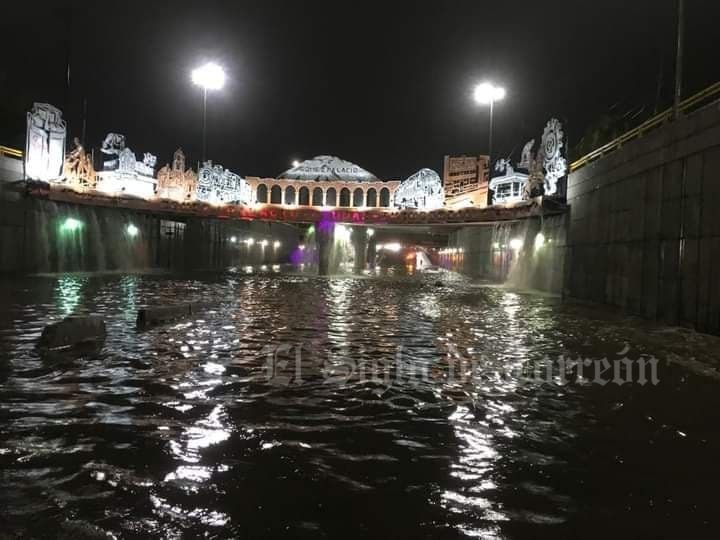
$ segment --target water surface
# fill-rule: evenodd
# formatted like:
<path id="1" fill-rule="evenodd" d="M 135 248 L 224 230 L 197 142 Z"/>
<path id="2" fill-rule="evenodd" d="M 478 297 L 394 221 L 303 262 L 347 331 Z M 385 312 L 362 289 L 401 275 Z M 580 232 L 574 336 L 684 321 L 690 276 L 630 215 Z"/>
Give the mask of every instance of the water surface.
<path id="1" fill-rule="evenodd" d="M 2 282 L 0 317 L 0 530 L 23 536 L 80 538 L 107 531 L 119 538 L 265 537 L 350 538 L 711 537 L 718 531 L 717 492 L 720 475 L 720 385 L 716 371 L 718 351 L 716 340 L 576 306 L 562 306 L 557 298 L 477 286 L 453 275 L 433 276 L 320 279 L 301 275 L 271 276 L 230 273 L 217 276 L 68 275 Z M 74 313 L 100 313 L 107 319 L 108 337 L 101 350 L 78 355 L 40 356 L 34 346 L 44 324 Z M 658 384 L 596 385 L 559 372 L 554 359 L 645 359 L 658 357 Z M 213 308 L 192 319 L 142 332 L 134 330 L 136 311 L 142 306 L 191 300 L 210 302 Z M 466 373 L 474 358 L 484 369 Z M 528 374 L 551 373 L 548 381 Z"/>

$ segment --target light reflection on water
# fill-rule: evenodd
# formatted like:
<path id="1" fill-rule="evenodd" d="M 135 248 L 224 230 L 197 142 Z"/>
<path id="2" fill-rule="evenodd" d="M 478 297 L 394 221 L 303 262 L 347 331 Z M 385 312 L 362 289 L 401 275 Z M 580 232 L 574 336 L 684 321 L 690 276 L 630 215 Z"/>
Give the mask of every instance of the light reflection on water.
<path id="1" fill-rule="evenodd" d="M 658 329 L 640 322 L 560 305 L 557 299 L 475 286 L 456 276 L 315 279 L 309 276 L 246 276 L 231 272 L 227 276 L 179 278 L 151 276 L 65 276 L 3 283 L 7 299 L 0 311 L 0 401 L 3 405 L 0 432 L 0 519 L 4 529 L 41 536 L 71 518 L 120 536 L 194 537 L 209 534 L 219 537 L 292 535 L 318 537 L 466 537 L 495 538 L 568 535 L 584 527 L 607 536 L 642 525 L 644 532 L 709 531 L 716 524 L 712 499 L 696 495 L 717 485 L 719 398 L 716 379 L 699 376 L 681 366 L 663 364 L 658 387 L 560 385 L 466 370 L 467 359 L 481 357 L 484 366 L 503 366 L 516 373 L 542 366 L 559 354 L 596 358 L 615 355 L 629 344 L 631 355 L 701 357 L 711 363 L 715 342 Z M 109 334 L 102 351 L 77 358 L 41 358 L 33 346 L 45 322 L 83 311 L 105 315 Z M 136 310 L 144 305 L 181 301 L 210 302 L 210 309 L 192 319 L 138 333 L 134 329 Z M 270 345 L 286 345 L 277 358 L 277 379 L 267 380 Z M 664 468 L 669 459 L 683 463 L 687 470 Z M 367 377 L 379 365 L 386 374 Z M 620 515 L 614 522 L 596 516 Z M 296 371 L 298 349 L 303 371 Z"/>

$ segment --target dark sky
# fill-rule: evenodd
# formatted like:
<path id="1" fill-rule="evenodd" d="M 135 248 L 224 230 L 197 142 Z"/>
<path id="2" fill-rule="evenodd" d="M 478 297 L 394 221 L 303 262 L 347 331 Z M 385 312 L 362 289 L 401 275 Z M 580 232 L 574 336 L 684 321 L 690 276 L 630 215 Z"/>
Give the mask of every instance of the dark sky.
<path id="1" fill-rule="evenodd" d="M 496 107 L 495 155 L 518 154 L 525 140 L 540 135 L 545 122 L 551 115 L 564 119 L 572 144 L 602 115 L 640 112 L 639 119 L 657 107 L 658 81 L 662 80 L 660 105 L 670 105 L 673 72 L 675 0 L 564 0 L 535 2 L 463 0 L 421 1 L 203 1 L 125 1 L 103 2 L 19 2 L 3 7 L 0 19 L 0 144 L 23 146 L 25 112 L 35 100 L 53 103 L 65 111 L 71 137 L 82 129 L 82 99 L 87 99 L 87 145 L 97 147 L 108 131 L 123 133 L 133 151 L 157 153 L 160 164 L 170 160 L 173 149 L 182 145 L 193 162 L 200 157 L 202 92 L 190 82 L 190 70 L 204 60 L 215 60 L 228 70 L 229 85 L 209 97 L 208 156 L 242 175 L 274 176 L 288 167 L 290 160 L 328 153 L 353 161 L 383 178 L 401 179 L 425 166 L 441 171 L 443 154 L 487 152 L 488 112 L 472 102 L 472 86 L 484 78 L 500 82 L 508 89 L 507 99 Z M 720 3 L 716 0 L 686 0 L 687 22 L 685 84 L 688 95 L 720 79 L 720 30 Z M 69 89 L 65 78 L 68 59 L 71 67 Z"/>

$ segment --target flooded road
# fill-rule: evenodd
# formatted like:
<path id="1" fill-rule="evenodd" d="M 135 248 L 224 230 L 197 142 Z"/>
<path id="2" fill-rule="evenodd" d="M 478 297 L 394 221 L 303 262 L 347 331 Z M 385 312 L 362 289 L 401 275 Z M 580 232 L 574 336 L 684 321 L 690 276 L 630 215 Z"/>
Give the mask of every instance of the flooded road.
<path id="1" fill-rule="evenodd" d="M 720 474 L 720 384 L 717 340 L 575 306 L 563 306 L 557 298 L 478 286 L 452 275 L 320 279 L 301 275 L 270 276 L 230 274 L 171 278 L 151 275 L 86 276 L 72 275 L 3 281 L 0 313 L 0 532 L 29 538 L 84 537 L 228 538 L 295 537 L 320 538 L 461 538 L 714 537 L 720 529 L 716 505 Z M 101 351 L 75 356 L 41 357 L 34 347 L 43 325 L 75 312 L 104 315 L 109 333 Z M 134 324 L 139 307 L 187 301 L 210 302 L 212 307 L 198 317 L 138 333 Z M 622 386 L 612 379 L 616 363 L 636 370 Z M 641 385 L 638 360 L 647 369 Z"/>

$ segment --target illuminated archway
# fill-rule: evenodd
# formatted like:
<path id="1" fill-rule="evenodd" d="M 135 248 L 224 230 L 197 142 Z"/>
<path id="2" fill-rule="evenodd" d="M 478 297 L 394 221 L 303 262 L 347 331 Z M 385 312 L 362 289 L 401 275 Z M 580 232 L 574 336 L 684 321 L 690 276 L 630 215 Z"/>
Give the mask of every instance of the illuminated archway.
<path id="1" fill-rule="evenodd" d="M 317 187 L 313 189 L 312 198 L 312 205 L 315 206 L 323 206 L 324 203 L 323 198 L 323 192 L 321 188 Z"/>
<path id="2" fill-rule="evenodd" d="M 285 204 L 292 205 L 296 204 L 295 203 L 295 197 L 296 195 L 295 188 L 291 186 L 288 186 L 285 191 Z"/>
<path id="3" fill-rule="evenodd" d="M 282 191 L 279 185 L 273 185 L 270 191 L 270 204 L 282 204 Z"/>
<path id="4" fill-rule="evenodd" d="M 380 191 L 380 207 L 389 207 L 390 203 L 390 193 L 388 188 L 382 188 Z"/>
<path id="5" fill-rule="evenodd" d="M 306 187 L 302 187 L 299 189 L 298 196 L 298 204 L 301 205 L 309 205 L 309 189 Z"/>
<path id="6" fill-rule="evenodd" d="M 374 188 L 370 188 L 367 192 L 367 197 L 366 206 L 370 207 L 374 207 L 377 206 L 377 190 Z"/>
<path id="7" fill-rule="evenodd" d="M 351 196 L 350 191 L 348 188 L 342 188 L 340 192 L 339 201 L 339 206 L 342 207 L 349 207 L 350 205 L 350 200 Z"/>
<path id="8" fill-rule="evenodd" d="M 258 184 L 256 192 L 256 201 L 259 203 L 268 203 L 268 190 L 266 184 Z"/>
<path id="9" fill-rule="evenodd" d="M 356 188 L 353 193 L 353 200 L 352 205 L 355 207 L 360 207 L 365 206 L 364 202 L 365 196 L 364 191 L 360 188 Z"/>
<path id="10" fill-rule="evenodd" d="M 337 196 L 336 189 L 331 187 L 326 192 L 326 205 L 329 206 L 336 206 L 337 204 Z"/>

